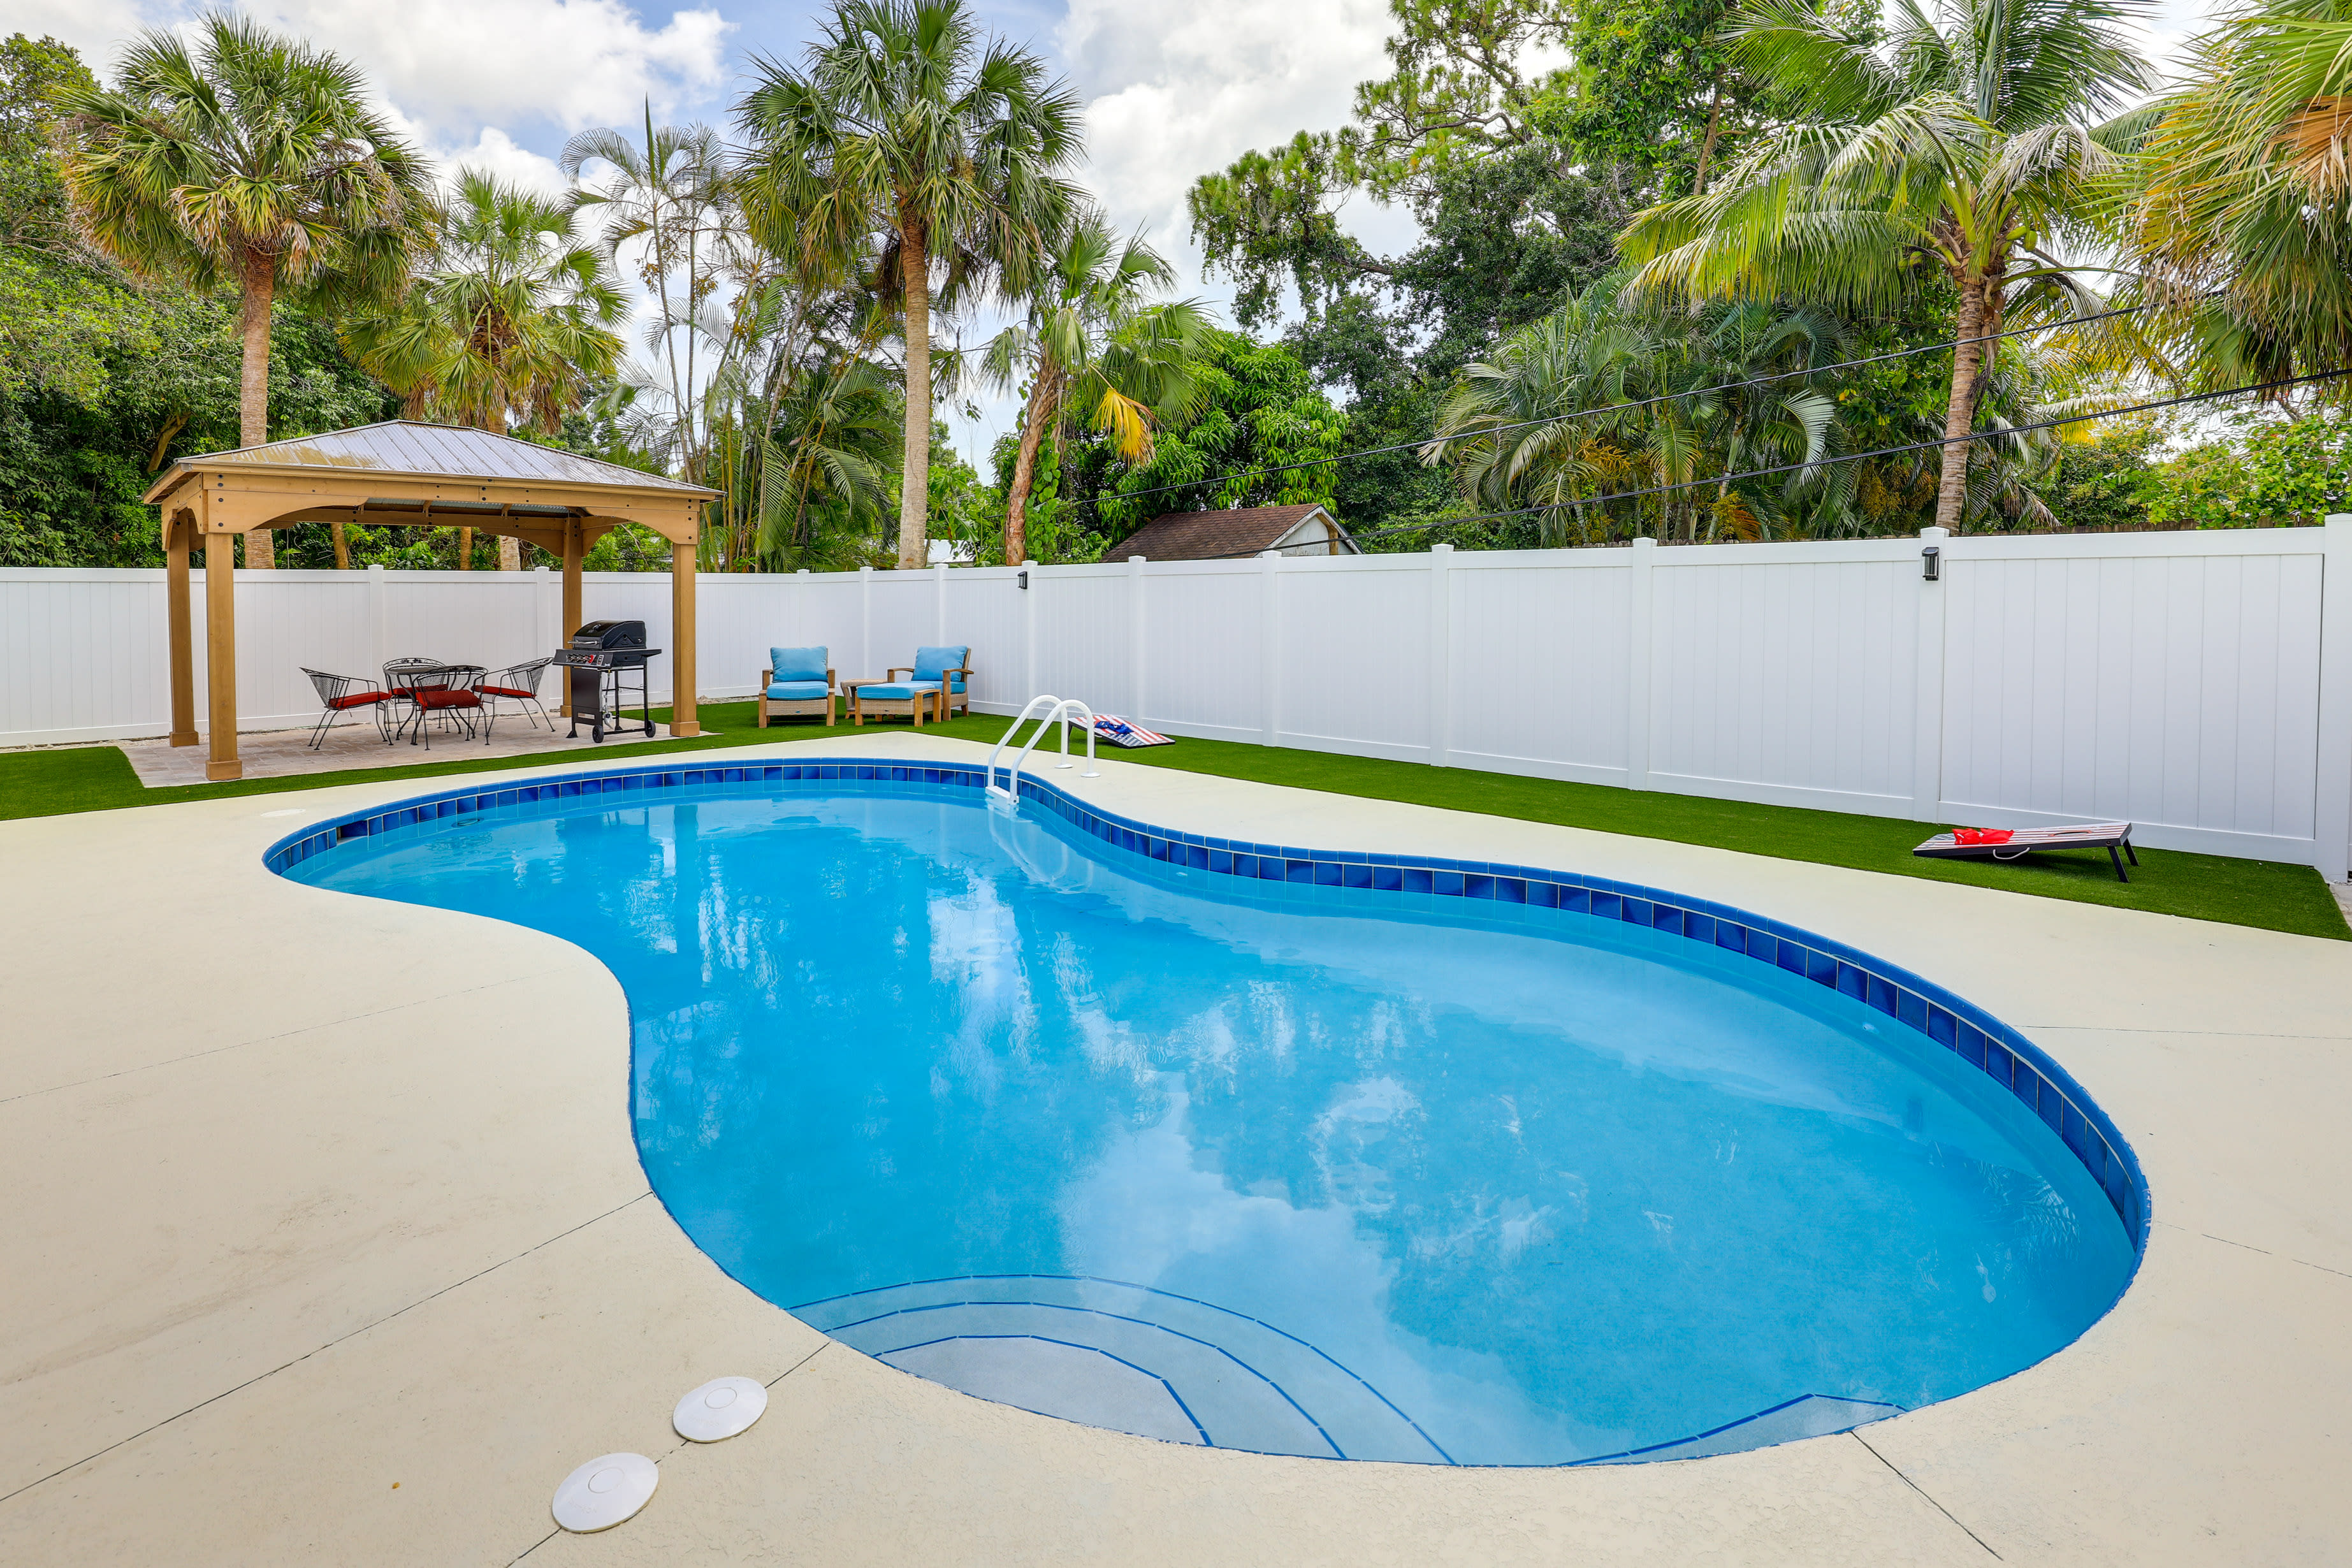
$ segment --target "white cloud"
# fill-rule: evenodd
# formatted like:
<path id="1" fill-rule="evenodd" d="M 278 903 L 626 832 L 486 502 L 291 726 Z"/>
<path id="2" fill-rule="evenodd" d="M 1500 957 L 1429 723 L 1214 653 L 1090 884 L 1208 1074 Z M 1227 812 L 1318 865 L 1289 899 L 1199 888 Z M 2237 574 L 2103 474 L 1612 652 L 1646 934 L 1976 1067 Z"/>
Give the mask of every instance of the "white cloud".
<path id="1" fill-rule="evenodd" d="M 715 95 L 726 78 L 725 39 L 733 27 L 714 9 L 680 10 L 656 30 L 620 0 L 410 0 L 390 6 L 373 0 L 278 0 L 255 13 L 269 24 L 341 54 L 363 70 L 375 86 L 430 141 L 475 136 L 485 124 L 517 130 L 536 120 L 567 130 L 637 121 L 649 97 L 657 121 Z"/>
<path id="2" fill-rule="evenodd" d="M 517 140 L 541 127 L 566 133 L 590 125 L 635 123 L 649 98 L 657 121 L 710 110 L 728 81 L 727 39 L 735 27 L 714 8 L 677 9 L 658 27 L 621 0 L 267 0 L 245 8 L 267 26 L 342 55 L 357 67 L 425 146 L 465 145 L 497 126 L 505 146 L 481 148 L 485 158 L 510 160 Z M 142 27 L 186 26 L 202 7 L 186 0 L 14 0 L 7 29 L 53 34 L 74 45 L 103 75 L 129 39 Z"/>
<path id="3" fill-rule="evenodd" d="M 1148 223 L 1165 248 L 1187 233 L 1183 195 L 1196 176 L 1222 167 L 1245 150 L 1278 143 L 1302 129 L 1334 129 L 1346 121 L 1356 82 L 1387 73 L 1381 45 L 1390 26 L 1384 0 L 1304 0 L 1273 6 L 1255 0 L 1205 0 L 1180 8 L 1127 5 L 1116 0 L 1073 0 L 1058 39 L 1077 79 L 1097 93 L 1087 109 L 1088 181 L 1122 221 Z"/>
<path id="4" fill-rule="evenodd" d="M 500 126 L 483 126 L 470 141 L 436 138 L 431 127 L 418 124 L 401 112 L 397 106 L 389 106 L 388 114 L 400 136 L 434 163 L 446 184 L 453 180 L 459 167 L 484 170 L 504 183 L 546 195 L 562 196 L 571 187 L 555 159 L 520 145 Z"/>
<path id="5" fill-rule="evenodd" d="M 72 47 L 93 70 L 105 77 L 121 49 L 135 34 L 152 24 L 147 9 L 134 0 L 10 0 L 0 32 L 21 32 L 34 38 L 53 37 Z"/>

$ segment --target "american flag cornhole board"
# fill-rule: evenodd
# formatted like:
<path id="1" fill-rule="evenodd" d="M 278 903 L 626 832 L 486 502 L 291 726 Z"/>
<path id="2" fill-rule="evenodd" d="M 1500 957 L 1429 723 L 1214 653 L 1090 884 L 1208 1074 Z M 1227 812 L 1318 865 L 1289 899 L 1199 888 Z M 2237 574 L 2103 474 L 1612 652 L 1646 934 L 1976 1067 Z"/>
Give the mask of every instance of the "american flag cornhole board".
<path id="1" fill-rule="evenodd" d="M 2011 830 L 1966 830 L 1938 834 L 1918 846 L 1912 853 L 1920 858 L 2013 860 L 2033 852 L 2056 849 L 2106 848 L 2119 881 L 2128 882 L 2122 858 L 2128 856 L 2133 866 L 2139 864 L 2130 843 L 2131 823 L 2113 822 Z M 1962 835 L 1979 836 L 1970 842 Z"/>
<path id="2" fill-rule="evenodd" d="M 1094 722 L 1095 732 L 1099 741 L 1129 748 L 1170 744 L 1170 738 L 1146 729 L 1112 714 L 1097 714 Z"/>

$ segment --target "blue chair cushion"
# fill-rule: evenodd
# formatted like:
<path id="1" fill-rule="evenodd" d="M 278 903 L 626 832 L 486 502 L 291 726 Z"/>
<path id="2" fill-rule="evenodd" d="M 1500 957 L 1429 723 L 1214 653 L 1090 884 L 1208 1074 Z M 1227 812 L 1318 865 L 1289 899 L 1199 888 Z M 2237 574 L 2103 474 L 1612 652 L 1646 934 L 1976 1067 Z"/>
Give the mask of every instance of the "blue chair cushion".
<path id="1" fill-rule="evenodd" d="M 869 684 L 858 686 L 860 699 L 866 700 L 908 700 L 915 696 L 917 688 L 908 683 Z M 931 688 L 926 687 L 923 690 L 928 694 Z"/>
<path id="2" fill-rule="evenodd" d="M 772 700 L 818 700 L 828 696 L 829 689 L 824 681 L 820 678 L 815 679 L 774 682 L 767 688 L 766 696 Z"/>
<path id="3" fill-rule="evenodd" d="M 828 666 L 828 649 L 824 646 L 809 647 L 773 647 L 771 651 L 771 680 L 780 683 L 809 681 L 824 682 Z"/>
<path id="4" fill-rule="evenodd" d="M 959 647 L 918 647 L 914 660 L 914 679 L 919 682 L 927 681 L 936 683 L 947 670 L 961 668 L 966 664 L 970 647 L 966 645 Z"/>

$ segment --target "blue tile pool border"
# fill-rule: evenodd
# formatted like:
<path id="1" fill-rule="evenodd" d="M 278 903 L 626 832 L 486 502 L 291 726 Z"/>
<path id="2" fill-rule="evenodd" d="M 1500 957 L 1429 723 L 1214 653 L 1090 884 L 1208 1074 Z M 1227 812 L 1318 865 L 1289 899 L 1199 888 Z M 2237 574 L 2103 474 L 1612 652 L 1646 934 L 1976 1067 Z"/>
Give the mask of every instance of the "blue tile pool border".
<path id="1" fill-rule="evenodd" d="M 1529 866 L 1264 844 L 1176 831 L 1100 810 L 1045 782 L 1023 774 L 1019 795 L 1115 848 L 1171 866 L 1245 879 L 1332 888 L 1345 896 L 1411 893 L 1489 901 L 1639 926 L 1752 959 L 1833 990 L 1895 1019 L 1992 1079 L 2047 1123 L 2105 1193 L 2137 1252 L 2145 1247 L 2150 1211 L 2144 1176 L 2129 1143 L 2076 1080 L 2036 1045 L 1971 1003 L 1906 970 L 1828 938 L 1727 905 L 1643 886 Z M 279 875 L 341 845 L 494 811 L 594 797 L 791 783 L 899 784 L 982 791 L 987 769 L 981 765 L 837 758 L 819 763 L 766 763 L 704 767 L 642 766 L 549 777 L 492 788 L 477 785 L 409 798 L 313 824 L 275 842 L 264 853 L 264 866 Z"/>

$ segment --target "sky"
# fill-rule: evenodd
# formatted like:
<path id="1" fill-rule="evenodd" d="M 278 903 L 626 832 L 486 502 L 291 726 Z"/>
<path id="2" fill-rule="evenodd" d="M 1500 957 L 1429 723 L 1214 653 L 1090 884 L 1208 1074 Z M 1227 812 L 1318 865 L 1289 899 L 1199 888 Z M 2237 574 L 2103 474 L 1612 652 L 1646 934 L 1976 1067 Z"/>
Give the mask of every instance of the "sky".
<path id="1" fill-rule="evenodd" d="M 814 5 L 716 0 L 688 9 L 598 0 L 259 0 L 247 7 L 257 19 L 342 54 L 365 70 L 394 121 L 445 168 L 472 163 L 520 183 L 562 191 L 556 157 L 568 136 L 587 127 L 640 125 L 648 99 L 657 121 L 725 123 L 754 57 L 796 60 L 814 30 Z M 1204 278 L 1182 208 L 1189 184 L 1248 150 L 1344 123 L 1356 82 L 1386 74 L 1387 0 L 1190 0 L 1166 6 L 1112 0 L 980 0 L 974 10 L 990 29 L 1034 48 L 1069 79 L 1087 102 L 1088 163 L 1081 176 L 1123 227 L 1142 230 L 1179 268 L 1183 291 L 1222 305 L 1230 292 L 1223 279 Z M 0 0 L 0 31 L 54 36 L 76 47 L 101 75 L 139 29 L 183 24 L 199 7 L 174 0 Z M 953 417 L 957 445 L 986 472 L 985 449 L 1016 416 L 1010 398 L 974 392 L 978 418 Z M 2210 0 L 2161 0 L 2148 44 L 2159 63 L 2171 58 L 2212 6 Z M 1365 205 L 1344 220 L 1377 251 L 1410 244 L 1410 218 Z M 965 325 L 967 342 L 985 334 L 989 322 Z"/>

